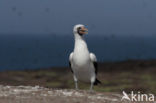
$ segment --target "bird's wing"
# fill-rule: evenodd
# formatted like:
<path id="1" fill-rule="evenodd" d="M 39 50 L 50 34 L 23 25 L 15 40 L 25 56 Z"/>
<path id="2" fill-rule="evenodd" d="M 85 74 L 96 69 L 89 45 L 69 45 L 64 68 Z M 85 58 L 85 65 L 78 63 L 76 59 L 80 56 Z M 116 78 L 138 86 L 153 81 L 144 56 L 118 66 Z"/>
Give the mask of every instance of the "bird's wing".
<path id="1" fill-rule="evenodd" d="M 98 68 L 97 59 L 94 53 L 90 53 L 90 58 L 93 63 L 95 69 L 95 73 L 97 76 Z M 101 81 L 99 81 L 96 77 L 95 83 L 94 81 L 94 85 L 96 85 L 100 83 L 101 85 Z"/>
<path id="2" fill-rule="evenodd" d="M 98 69 L 97 59 L 94 53 L 90 53 L 90 58 L 93 63 L 95 70 L 96 75 L 98 71 Z"/>
<path id="3" fill-rule="evenodd" d="M 73 52 L 72 52 L 69 57 L 69 66 L 70 68 L 72 73 L 73 73 L 72 66 L 71 62 L 72 63 Z"/>

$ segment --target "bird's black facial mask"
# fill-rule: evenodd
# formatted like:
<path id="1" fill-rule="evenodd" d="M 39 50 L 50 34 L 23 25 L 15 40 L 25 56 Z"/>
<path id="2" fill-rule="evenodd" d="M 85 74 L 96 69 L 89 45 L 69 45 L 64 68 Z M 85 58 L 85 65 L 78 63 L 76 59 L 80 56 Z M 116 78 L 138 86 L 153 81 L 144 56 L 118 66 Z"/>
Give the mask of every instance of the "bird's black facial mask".
<path id="1" fill-rule="evenodd" d="M 88 33 L 88 29 L 87 29 L 84 27 L 79 27 L 77 30 L 77 31 L 80 36 L 84 36 L 83 35 Z"/>
<path id="2" fill-rule="evenodd" d="M 80 36 L 84 35 L 79 31 L 81 31 L 81 27 L 80 26 L 77 30 L 77 31 Z"/>

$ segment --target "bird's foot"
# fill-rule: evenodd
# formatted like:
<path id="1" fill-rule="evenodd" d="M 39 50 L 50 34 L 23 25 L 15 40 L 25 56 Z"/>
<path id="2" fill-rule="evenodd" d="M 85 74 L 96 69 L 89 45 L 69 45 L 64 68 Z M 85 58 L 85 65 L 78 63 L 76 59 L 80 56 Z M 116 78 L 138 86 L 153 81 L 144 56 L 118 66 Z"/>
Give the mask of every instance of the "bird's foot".
<path id="1" fill-rule="evenodd" d="M 79 89 L 80 88 L 76 88 L 74 89 L 78 91 Z"/>
<path id="2" fill-rule="evenodd" d="M 95 91 L 91 89 L 88 91 L 88 93 L 93 94 L 95 94 Z"/>
<path id="3" fill-rule="evenodd" d="M 76 83 L 75 90 L 79 90 L 79 88 L 77 84 Z"/>

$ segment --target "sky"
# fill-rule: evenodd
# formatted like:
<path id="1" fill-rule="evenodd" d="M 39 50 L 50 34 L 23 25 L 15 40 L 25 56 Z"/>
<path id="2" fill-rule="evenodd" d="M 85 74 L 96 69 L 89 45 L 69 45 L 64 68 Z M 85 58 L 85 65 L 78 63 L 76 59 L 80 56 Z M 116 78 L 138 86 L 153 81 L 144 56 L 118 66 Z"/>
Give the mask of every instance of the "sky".
<path id="1" fill-rule="evenodd" d="M 89 33 L 102 35 L 107 34 L 112 34 L 129 35 L 133 34 L 138 35 L 151 35 L 156 34 L 156 0 L 0 0 L 0 34 L 44 34 L 48 34 L 67 35 L 72 33 L 72 29 L 75 24 L 82 24 L 86 25 L 89 30 Z"/>

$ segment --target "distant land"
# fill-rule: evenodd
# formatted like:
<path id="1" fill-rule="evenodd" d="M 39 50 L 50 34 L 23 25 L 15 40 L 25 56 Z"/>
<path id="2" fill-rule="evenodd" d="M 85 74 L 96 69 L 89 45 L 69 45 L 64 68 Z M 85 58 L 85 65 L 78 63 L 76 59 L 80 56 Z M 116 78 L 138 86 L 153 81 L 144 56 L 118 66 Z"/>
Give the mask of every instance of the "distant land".
<path id="1" fill-rule="evenodd" d="M 56 35 L 53 34 L 49 35 L 0 35 L 0 70 L 4 70 L 35 69 L 39 68 L 56 67 L 60 67 L 67 66 L 68 64 L 68 57 L 74 46 L 74 41 L 73 36 L 66 35 L 60 36 L 62 35 L 58 36 Z M 95 53 L 97 57 L 99 62 L 112 62 L 130 60 L 147 60 L 156 59 L 156 36 L 141 36 L 143 37 L 133 35 L 129 36 L 118 36 L 114 34 L 110 34 L 112 35 L 103 35 L 105 36 L 97 35 L 93 35 L 87 36 L 86 34 L 86 38 L 88 45 L 88 47 L 90 51 Z"/>

